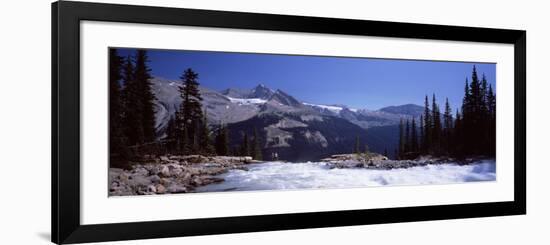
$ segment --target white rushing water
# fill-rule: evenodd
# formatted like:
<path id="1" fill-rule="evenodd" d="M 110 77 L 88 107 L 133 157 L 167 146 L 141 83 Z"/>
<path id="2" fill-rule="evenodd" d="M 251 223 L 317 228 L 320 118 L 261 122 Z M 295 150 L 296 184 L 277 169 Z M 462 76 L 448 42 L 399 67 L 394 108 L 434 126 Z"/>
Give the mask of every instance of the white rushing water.
<path id="1" fill-rule="evenodd" d="M 294 163 L 270 162 L 248 165 L 249 170 L 231 170 L 227 173 L 220 175 L 225 181 L 217 184 L 213 184 L 197 188 L 196 192 L 229 191 L 270 190 L 293 189 L 328 188 L 343 188 L 377 186 L 396 185 L 414 185 L 459 183 L 477 181 L 496 181 L 496 166 L 494 160 L 486 160 L 478 163 L 467 165 L 448 164 L 423 166 L 403 169 L 381 170 L 362 169 L 358 168 L 350 169 L 331 169 L 324 163 Z"/>

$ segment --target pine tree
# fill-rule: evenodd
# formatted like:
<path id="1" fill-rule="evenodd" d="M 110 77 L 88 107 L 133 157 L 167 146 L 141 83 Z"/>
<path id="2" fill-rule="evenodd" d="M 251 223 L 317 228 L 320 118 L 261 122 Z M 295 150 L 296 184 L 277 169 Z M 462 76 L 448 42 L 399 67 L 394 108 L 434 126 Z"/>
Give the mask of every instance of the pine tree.
<path id="1" fill-rule="evenodd" d="M 216 141 L 215 146 L 217 155 L 224 156 L 230 155 L 229 154 L 228 133 L 228 128 L 221 123 L 220 124 L 216 137 Z"/>
<path id="2" fill-rule="evenodd" d="M 461 116 L 458 110 L 456 112 L 454 127 L 453 134 L 452 140 L 453 138 L 452 145 L 452 151 L 453 155 L 459 158 L 462 158 L 463 154 L 463 147 L 464 139 L 463 141 L 464 136 L 463 131 L 463 124 Z"/>
<path id="3" fill-rule="evenodd" d="M 398 148 L 398 153 L 396 156 L 396 158 L 401 159 L 404 157 L 405 147 L 404 124 L 403 119 L 400 120 L 399 129 L 399 144 L 397 150 Z"/>
<path id="4" fill-rule="evenodd" d="M 227 152 L 223 152 L 222 145 L 222 131 L 223 125 L 224 124 L 220 123 L 216 131 L 216 134 L 214 139 L 214 143 L 216 154 L 217 155 L 226 155 Z"/>
<path id="5" fill-rule="evenodd" d="M 144 136 L 142 118 L 142 110 L 141 106 L 140 89 L 139 85 L 136 81 L 135 76 L 135 68 L 131 56 L 127 56 L 123 65 L 122 80 L 124 85 L 123 94 L 124 101 L 123 106 L 123 121 L 125 134 L 128 140 L 128 145 L 134 145 L 144 143 Z"/>
<path id="6" fill-rule="evenodd" d="M 368 157 L 370 153 L 370 149 L 367 143 L 366 142 L 364 146 L 365 148 L 365 157 Z M 368 137 L 365 137 L 365 139 L 368 139 Z"/>
<path id="7" fill-rule="evenodd" d="M 142 128 L 143 128 L 143 141 L 147 142 L 151 142 L 156 139 L 155 126 L 155 116 L 154 103 L 156 99 L 152 89 L 152 85 L 150 81 L 152 77 L 150 74 L 151 69 L 147 66 L 148 59 L 147 52 L 144 50 L 138 49 L 136 53 L 136 61 L 134 78 L 138 88 L 139 103 L 135 105 L 140 107 Z"/>
<path id="8" fill-rule="evenodd" d="M 117 49 L 109 49 L 109 93 L 110 131 L 112 132 L 115 127 L 117 128 L 121 126 L 122 122 L 121 121 L 122 108 L 120 79 L 121 81 L 122 77 L 121 73 L 123 62 L 122 58 L 118 54 Z"/>
<path id="9" fill-rule="evenodd" d="M 118 54 L 117 49 L 110 49 L 109 52 L 109 124 L 109 154 L 111 166 L 124 168 L 128 167 L 127 162 L 128 164 L 129 152 L 126 144 L 126 139 L 123 130 L 123 123 L 122 119 L 123 109 L 120 81 L 122 78 L 121 70 L 122 72 L 123 59 Z"/>
<path id="10" fill-rule="evenodd" d="M 134 72 L 135 68 L 134 67 L 134 63 L 132 58 L 129 54 L 125 59 L 123 57 L 122 64 L 122 76 L 121 78 L 125 87 L 131 86 L 135 79 L 134 78 Z M 137 91 L 133 91 L 131 92 L 135 92 Z"/>
<path id="11" fill-rule="evenodd" d="M 496 126 L 495 122 L 496 108 L 496 100 L 492 85 L 487 81 L 487 77 L 483 74 L 480 80 L 478 76 L 475 65 L 472 70 L 471 80 L 466 78 L 464 89 L 464 96 L 462 102 L 462 110 L 457 110 L 454 120 L 448 98 L 445 99 L 445 109 L 442 117 L 439 106 L 437 102 L 435 93 L 432 97 L 431 110 L 427 95 L 425 98 L 424 113 L 420 117 L 420 147 L 419 151 L 421 154 L 450 155 L 460 158 L 473 155 L 494 156 L 496 147 Z M 410 147 L 402 147 L 403 138 L 409 135 L 403 136 L 403 122 L 400 121 L 399 144 L 396 156 L 404 158 L 403 149 L 414 149 L 412 141 L 406 140 Z M 416 126 L 415 124 L 412 128 L 413 131 Z M 411 131 L 411 135 L 415 132 Z"/>
<path id="12" fill-rule="evenodd" d="M 202 98 L 199 91 L 198 74 L 189 68 L 185 70 L 183 74 L 180 77 L 182 84 L 179 88 L 180 96 L 182 100 L 178 113 L 178 128 L 187 132 L 187 139 L 191 142 L 193 150 L 197 150 L 198 146 L 197 122 L 203 119 L 202 105 L 201 104 Z"/>
<path id="13" fill-rule="evenodd" d="M 471 104 L 472 98 L 471 100 L 470 86 L 468 78 L 466 78 L 465 84 L 463 101 L 462 106 L 462 110 L 460 126 L 461 135 L 457 135 L 457 142 L 461 147 L 460 152 L 460 156 L 464 155 L 468 144 L 467 143 L 470 137 L 469 138 L 470 125 L 469 120 L 472 113 Z"/>
<path id="14" fill-rule="evenodd" d="M 465 83 L 464 94 L 462 106 L 462 115 L 465 116 L 470 113 L 470 100 L 471 102 L 470 95 L 470 87 L 468 79 L 466 77 Z"/>
<path id="15" fill-rule="evenodd" d="M 352 153 L 359 154 L 360 152 L 360 145 L 359 136 L 356 136 L 355 141 L 354 152 Z"/>
<path id="16" fill-rule="evenodd" d="M 230 145 L 229 141 L 230 133 L 231 133 L 226 125 L 223 129 L 223 135 L 224 137 L 222 139 L 223 147 L 227 153 L 228 155 L 229 153 Z"/>
<path id="17" fill-rule="evenodd" d="M 189 131 L 187 128 L 183 128 L 180 134 L 181 134 L 180 143 L 180 150 L 179 150 L 181 154 L 187 154 L 192 153 L 191 149 L 192 149 L 191 143 L 189 139 Z"/>
<path id="18" fill-rule="evenodd" d="M 482 145 L 485 143 L 483 140 L 479 140 L 479 137 L 483 135 L 483 109 L 483 92 L 481 87 L 481 83 L 477 75 L 476 67 L 474 65 L 472 73 L 472 80 L 470 84 L 470 88 L 469 109 L 468 114 L 464 115 L 466 140 L 467 144 L 465 144 L 466 148 L 466 153 L 471 154 L 480 154 L 483 150 L 484 146 Z"/>
<path id="19" fill-rule="evenodd" d="M 411 151 L 416 153 L 419 149 L 418 142 L 417 128 L 414 116 L 412 119 L 411 130 L 411 136 L 410 141 L 411 141 L 410 145 L 411 147 Z"/>
<path id="20" fill-rule="evenodd" d="M 424 129 L 424 122 L 423 115 L 421 115 L 419 120 L 420 126 L 419 125 L 420 132 L 419 136 L 420 138 L 419 143 L 420 141 L 419 147 L 419 151 L 421 154 L 425 154 L 425 147 L 424 149 L 425 143 L 425 139 L 424 134 L 425 136 Z"/>
<path id="21" fill-rule="evenodd" d="M 490 115 L 490 101 L 489 103 L 490 98 L 488 97 L 490 97 L 489 93 L 490 93 L 489 89 L 489 85 L 486 77 L 485 74 L 482 74 L 481 85 L 481 91 L 482 95 L 481 108 L 482 116 L 483 120 L 487 120 Z"/>
<path id="22" fill-rule="evenodd" d="M 488 127 L 487 132 L 489 132 L 488 143 L 487 141 L 488 150 L 488 154 L 493 155 L 495 154 L 496 150 L 496 98 L 493 92 L 492 86 L 490 85 L 489 84 L 487 95 L 488 117 Z"/>
<path id="23" fill-rule="evenodd" d="M 405 133 L 405 140 L 404 151 L 405 153 L 409 153 L 411 150 L 411 145 L 412 139 L 411 141 L 410 126 L 409 119 L 406 120 Z"/>
<path id="24" fill-rule="evenodd" d="M 241 146 L 240 155 L 243 156 L 250 156 L 250 149 L 248 135 L 245 131 L 243 137 L 243 138 Z"/>
<path id="25" fill-rule="evenodd" d="M 485 98 L 486 96 L 485 105 L 486 107 L 484 119 L 485 121 L 486 141 L 484 145 L 485 145 L 485 154 L 494 155 L 496 148 L 496 121 L 494 117 L 496 110 L 496 101 L 492 89 L 491 85 L 485 87 Z M 483 81 L 487 83 L 485 75 L 483 75 Z"/>
<path id="26" fill-rule="evenodd" d="M 444 154 L 460 158 L 475 155 L 494 156 L 496 148 L 496 98 L 492 87 L 483 73 L 481 80 L 478 76 L 475 65 L 472 70 L 471 83 L 466 77 L 464 89 L 464 95 L 461 110 L 457 110 L 455 118 L 453 119 L 451 108 L 448 98 L 445 101 L 445 109 L 442 117 L 435 93 L 432 97 L 431 110 L 427 95 L 425 98 L 424 113 L 420 117 L 420 154 L 428 154 L 440 155 Z M 415 152 L 414 142 L 409 140 L 409 130 L 413 135 L 416 127 L 414 117 L 412 120 L 413 125 L 412 129 L 406 130 L 402 119 L 400 122 L 399 129 L 399 144 L 396 151 L 396 157 L 401 159 L 407 157 L 405 149 Z M 408 144 L 407 148 L 404 144 Z"/>
<path id="27" fill-rule="evenodd" d="M 444 120 L 444 128 L 446 129 L 450 129 L 454 126 L 451 125 L 453 124 L 452 119 L 453 119 L 451 113 L 452 113 L 451 108 L 447 97 L 446 99 L 445 105 Z"/>
<path id="28" fill-rule="evenodd" d="M 423 136 L 424 140 L 423 144 L 424 142 L 423 148 L 425 152 L 423 153 L 428 153 L 431 147 L 431 143 L 432 135 L 431 131 L 432 127 L 432 122 L 431 117 L 432 117 L 429 104 L 428 98 L 427 94 L 425 97 L 424 114 L 424 134 Z"/>
<path id="29" fill-rule="evenodd" d="M 241 154 L 241 149 L 237 146 L 233 146 L 232 150 L 229 153 L 229 155 L 234 156 L 240 156 Z"/>
<path id="30" fill-rule="evenodd" d="M 494 118 L 496 115 L 496 98 L 494 94 L 493 89 L 491 85 L 489 85 L 487 96 L 487 102 L 489 115 L 494 119 Z"/>
<path id="31" fill-rule="evenodd" d="M 170 116 L 170 118 L 167 124 L 166 129 L 166 138 L 165 138 L 167 150 L 171 153 L 175 153 L 177 150 L 177 132 L 176 125 L 175 116 Z"/>
<path id="32" fill-rule="evenodd" d="M 474 112 L 478 112 L 479 110 L 482 106 L 483 96 L 483 92 L 481 88 L 481 83 L 478 77 L 477 72 L 475 65 L 473 67 L 472 76 L 472 80 L 470 84 L 471 106 L 474 111 Z"/>
<path id="33" fill-rule="evenodd" d="M 432 116 L 433 124 L 431 129 L 432 143 L 432 152 L 437 155 L 440 154 L 441 148 L 441 123 L 440 112 L 439 107 L 436 102 L 436 98 L 435 94 L 433 94 L 432 99 Z"/>
<path id="34" fill-rule="evenodd" d="M 182 119 L 180 108 L 176 108 L 175 111 L 173 118 L 174 123 L 173 128 L 174 126 L 174 131 L 172 135 L 174 143 L 174 149 L 176 153 L 178 153 L 183 154 L 184 148 L 184 143 L 187 143 L 187 134 L 184 135 L 185 128 Z"/>
<path id="35" fill-rule="evenodd" d="M 252 149 L 251 151 L 255 160 L 262 160 L 262 149 L 261 149 L 259 136 L 256 128 L 254 128 L 253 137 L 253 141 L 251 145 Z"/>
<path id="36" fill-rule="evenodd" d="M 199 138 L 199 148 L 201 152 L 207 154 L 211 154 L 213 151 L 212 147 L 210 143 L 210 132 L 208 127 L 207 112 L 205 111 L 202 119 L 200 125 L 201 126 Z"/>
<path id="37" fill-rule="evenodd" d="M 495 99 L 492 88 L 484 74 L 480 80 L 475 66 L 473 66 L 470 84 L 466 79 L 465 90 L 462 107 L 462 112 L 460 120 L 456 119 L 455 124 L 460 123 L 460 127 L 455 126 L 455 131 L 460 130 L 460 134 L 455 132 L 454 139 L 455 144 L 461 146 L 460 156 L 475 155 L 494 155 L 495 143 L 495 132 L 494 115 L 495 109 L 494 105 Z"/>
<path id="38" fill-rule="evenodd" d="M 480 111 L 481 129 L 481 139 L 483 143 L 482 145 L 482 153 L 486 153 L 491 151 L 491 145 L 495 141 L 491 142 L 491 136 L 492 138 L 491 129 L 491 120 L 489 100 L 489 89 L 487 80 L 485 74 L 482 74 L 481 85 L 481 90 L 482 98 Z"/>
<path id="39" fill-rule="evenodd" d="M 196 120 L 193 120 L 191 123 L 190 127 L 188 130 L 188 131 L 190 134 L 190 140 L 191 152 L 194 154 L 200 153 L 200 129 L 199 125 L 200 121 Z"/>
<path id="40" fill-rule="evenodd" d="M 452 145 L 452 141 L 451 136 L 452 138 L 453 122 L 452 111 L 447 97 L 446 100 L 445 104 L 444 121 L 443 137 L 444 145 L 444 150 L 447 154 L 451 152 Z"/>

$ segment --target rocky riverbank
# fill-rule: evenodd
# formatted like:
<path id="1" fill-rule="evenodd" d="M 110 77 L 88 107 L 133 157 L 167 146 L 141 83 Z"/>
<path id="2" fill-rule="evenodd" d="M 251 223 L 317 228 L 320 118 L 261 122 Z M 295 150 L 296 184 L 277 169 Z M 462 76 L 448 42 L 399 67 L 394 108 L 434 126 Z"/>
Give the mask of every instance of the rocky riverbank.
<path id="1" fill-rule="evenodd" d="M 186 156 L 168 156 L 152 157 L 148 156 L 138 163 L 132 164 L 132 168 L 128 170 L 117 168 L 109 168 L 109 196 L 142 195 L 174 193 L 182 193 L 193 192 L 196 187 L 206 185 L 223 181 L 223 179 L 215 176 L 226 172 L 231 169 L 241 169 L 246 170 L 246 164 L 259 162 L 247 157 L 212 156 L 190 155 Z"/>
<path id="2" fill-rule="evenodd" d="M 320 160 L 327 163 L 328 163 L 331 168 L 355 168 L 378 169 L 385 169 L 383 170 L 398 168 L 406 168 L 436 164 L 456 163 L 461 164 L 470 164 L 480 159 L 473 158 L 462 160 L 457 160 L 452 158 L 444 157 L 422 156 L 412 160 L 391 160 L 384 156 L 376 153 L 369 153 L 368 155 L 362 154 L 346 154 L 332 155 L 331 157 Z"/>

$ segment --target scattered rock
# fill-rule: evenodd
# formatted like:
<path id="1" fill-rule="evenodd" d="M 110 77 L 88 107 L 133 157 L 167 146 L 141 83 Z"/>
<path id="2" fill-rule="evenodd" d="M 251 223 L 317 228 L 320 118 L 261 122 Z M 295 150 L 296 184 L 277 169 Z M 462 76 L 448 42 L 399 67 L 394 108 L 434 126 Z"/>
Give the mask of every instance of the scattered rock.
<path id="1" fill-rule="evenodd" d="M 168 185 L 172 182 L 170 178 L 161 178 L 159 183 L 166 186 Z"/>
<path id="2" fill-rule="evenodd" d="M 206 176 L 208 177 L 204 177 L 200 180 L 202 181 L 202 185 L 207 185 L 209 184 L 222 182 L 225 181 L 221 178 L 214 177 L 210 176 Z"/>
<path id="3" fill-rule="evenodd" d="M 156 187 L 154 185 L 151 185 L 147 186 L 147 191 L 149 192 L 156 193 L 157 191 Z"/>
<path id="4" fill-rule="evenodd" d="M 131 179 L 128 180 L 128 185 L 131 187 L 149 186 L 152 182 L 150 179 L 144 176 L 137 175 L 133 175 Z"/>
<path id="5" fill-rule="evenodd" d="M 124 172 L 119 175 L 119 179 L 122 181 L 128 181 L 130 175 L 128 173 Z"/>
<path id="6" fill-rule="evenodd" d="M 171 169 L 172 176 L 180 176 L 183 172 L 182 168 L 176 168 L 172 170 Z"/>
<path id="7" fill-rule="evenodd" d="M 201 186 L 202 184 L 202 179 L 199 177 L 194 177 L 192 181 L 193 185 L 197 186 Z"/>
<path id="8" fill-rule="evenodd" d="M 166 193 L 166 189 L 163 185 L 159 184 L 158 184 L 156 185 L 155 186 L 157 195 L 158 194 L 162 194 Z"/>
<path id="9" fill-rule="evenodd" d="M 168 166 L 162 166 L 160 172 L 161 175 L 165 177 L 170 177 L 170 168 L 169 170 Z"/>
<path id="10" fill-rule="evenodd" d="M 118 189 L 120 185 L 120 183 L 116 181 L 113 181 L 111 184 L 110 190 L 113 191 Z"/>
<path id="11" fill-rule="evenodd" d="M 440 158 L 429 156 L 420 156 L 413 160 L 390 160 L 385 156 L 375 153 L 369 153 L 368 155 L 362 154 L 341 154 L 320 160 L 328 163 L 330 168 L 358 168 L 381 169 L 385 169 L 406 168 L 418 166 L 424 166 L 430 164 L 441 164 L 451 162 L 457 162 L 456 159 L 448 158 Z"/>
<path id="12" fill-rule="evenodd" d="M 369 154 L 360 153 L 358 154 L 342 154 L 332 155 L 331 157 L 323 159 L 320 161 L 329 162 L 346 162 L 348 161 L 357 163 L 360 162 L 364 162 L 373 161 L 373 162 L 380 161 L 384 161 L 389 159 L 387 157 L 377 153 L 367 153 Z"/>
<path id="13" fill-rule="evenodd" d="M 149 177 L 150 181 L 153 183 L 159 183 L 161 179 L 158 175 L 153 175 Z"/>
<path id="14" fill-rule="evenodd" d="M 146 195 L 172 193 L 183 193 L 192 192 L 196 187 L 224 181 L 224 179 L 215 176 L 226 172 L 231 169 L 238 169 L 247 170 L 246 164 L 259 162 L 250 157 L 216 156 L 188 155 L 187 156 L 169 155 L 158 156 L 150 155 L 132 166 L 132 170 L 127 170 L 116 168 L 109 168 L 109 195 Z"/>
<path id="15" fill-rule="evenodd" d="M 133 173 L 137 175 L 141 175 L 144 176 L 149 174 L 149 171 L 147 169 L 143 168 L 135 168 L 133 171 Z"/>
<path id="16" fill-rule="evenodd" d="M 171 193 L 186 193 L 188 192 L 187 188 L 183 186 L 177 185 L 173 184 L 175 185 L 170 185 L 167 189 L 168 192 Z"/>
<path id="17" fill-rule="evenodd" d="M 181 179 L 187 181 L 187 182 L 191 179 L 192 175 L 190 172 L 185 172 L 185 174 L 181 176 Z"/>

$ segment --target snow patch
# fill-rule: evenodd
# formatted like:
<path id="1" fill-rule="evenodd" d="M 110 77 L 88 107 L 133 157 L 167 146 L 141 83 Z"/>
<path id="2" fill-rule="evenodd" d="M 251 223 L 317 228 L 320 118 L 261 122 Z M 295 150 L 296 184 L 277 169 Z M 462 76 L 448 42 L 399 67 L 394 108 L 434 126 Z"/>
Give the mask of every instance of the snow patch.
<path id="1" fill-rule="evenodd" d="M 358 110 L 356 109 L 344 107 L 335 106 L 325 105 L 314 104 L 302 102 L 302 104 L 328 110 L 335 113 L 340 113 L 342 110 L 347 109 L 353 112 L 357 112 Z"/>
<path id="2" fill-rule="evenodd" d="M 253 104 L 263 104 L 267 102 L 268 101 L 263 99 L 257 98 L 235 98 L 229 97 L 227 96 L 228 99 L 233 103 L 248 105 Z"/>
<path id="3" fill-rule="evenodd" d="M 320 105 L 307 103 L 303 102 L 304 105 L 306 105 L 320 108 L 325 109 L 331 111 L 335 113 L 339 113 L 339 112 L 344 109 L 341 107 L 334 106 Z"/>

